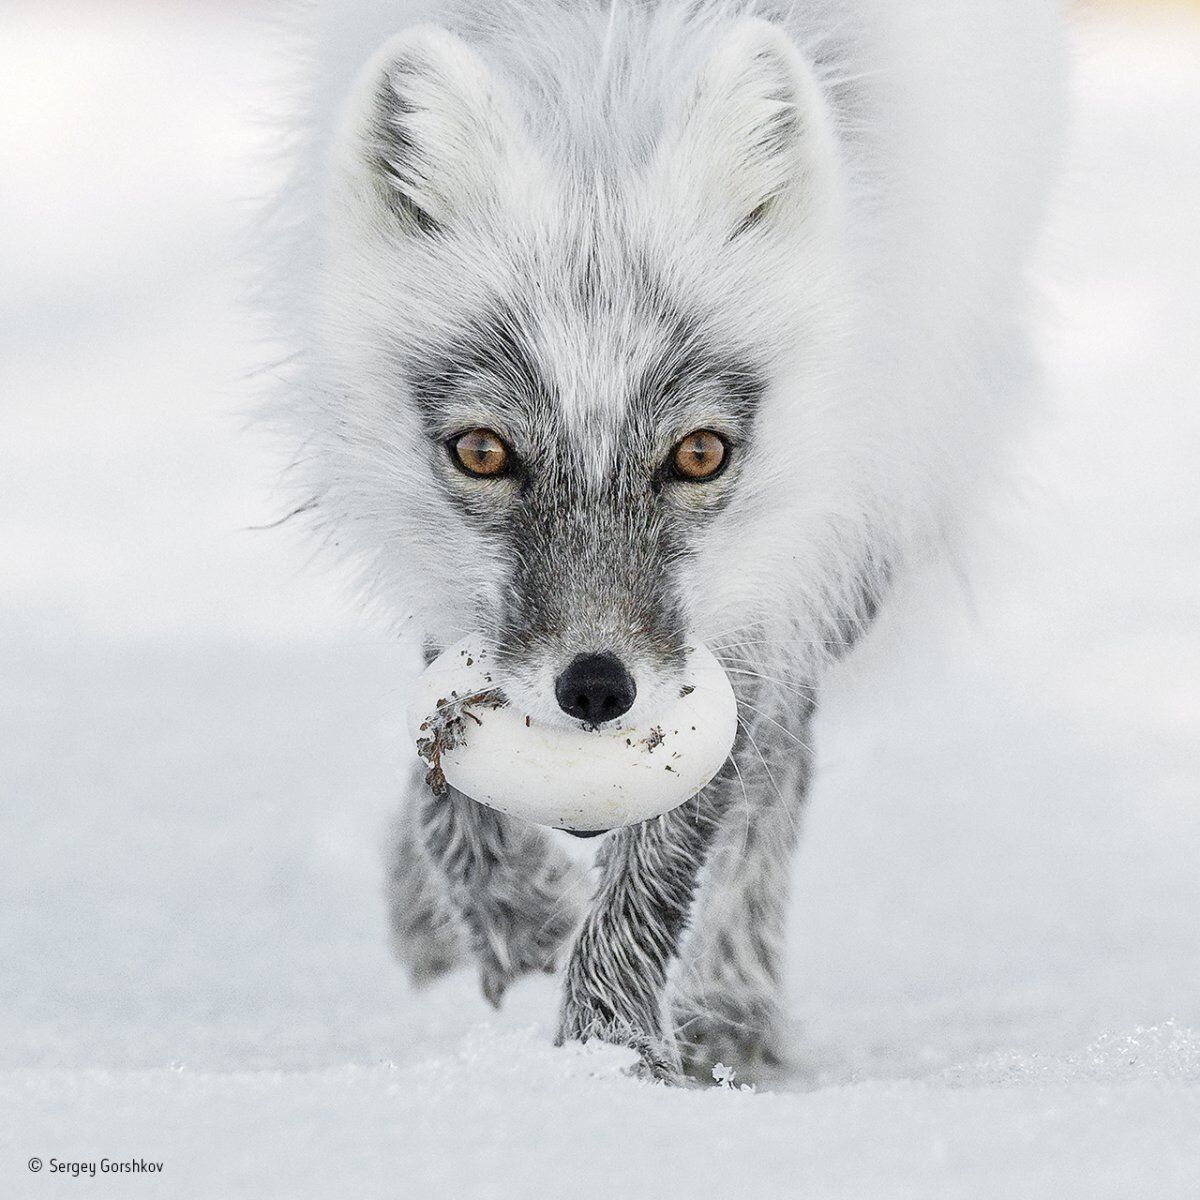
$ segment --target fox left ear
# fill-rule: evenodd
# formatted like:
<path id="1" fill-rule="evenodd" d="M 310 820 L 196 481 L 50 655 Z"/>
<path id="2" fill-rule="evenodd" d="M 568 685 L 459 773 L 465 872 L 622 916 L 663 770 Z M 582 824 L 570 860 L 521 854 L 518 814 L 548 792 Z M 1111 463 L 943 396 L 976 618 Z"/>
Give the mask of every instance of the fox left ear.
<path id="1" fill-rule="evenodd" d="M 820 223 L 830 218 L 839 188 L 839 156 L 832 115 L 812 69 L 784 31 L 764 19 L 746 18 L 729 27 L 703 64 L 663 146 L 659 164 L 681 205 L 691 208 L 702 219 L 723 227 L 731 239 L 759 227 L 794 221 Z"/>
<path id="2" fill-rule="evenodd" d="M 471 46 L 442 28 L 426 24 L 405 30 L 385 44 L 362 71 L 349 102 L 337 148 L 343 178 L 376 221 L 390 218 L 393 228 L 415 234 L 435 232 L 477 215 L 502 199 L 505 189 L 529 184 L 538 174 L 534 154 L 508 90 Z"/>

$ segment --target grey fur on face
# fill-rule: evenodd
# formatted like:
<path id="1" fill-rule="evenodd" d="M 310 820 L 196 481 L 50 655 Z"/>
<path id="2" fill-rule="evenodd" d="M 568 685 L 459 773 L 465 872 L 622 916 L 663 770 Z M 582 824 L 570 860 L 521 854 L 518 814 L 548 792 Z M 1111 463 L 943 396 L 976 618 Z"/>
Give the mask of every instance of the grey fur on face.
<path id="1" fill-rule="evenodd" d="M 600 271 L 594 255 L 582 254 L 576 283 L 557 296 L 534 295 L 492 303 L 441 351 L 408 368 L 411 388 L 423 418 L 437 479 L 448 503 L 489 547 L 501 600 L 481 606 L 477 624 L 488 632 L 519 701 L 532 708 L 556 675 L 578 654 L 610 653 L 637 675 L 639 689 L 652 698 L 675 688 L 689 641 L 680 573 L 707 525 L 735 496 L 743 457 L 749 452 L 764 379 L 743 354 L 722 347 L 697 318 L 686 317 L 633 253 L 616 282 Z M 447 448 L 454 434 L 476 427 L 494 431 L 509 445 L 514 461 L 502 479 L 474 479 L 455 467 Z M 699 427 L 724 437 L 729 461 L 717 480 L 698 485 L 673 476 L 669 457 L 678 440 Z M 579 357 L 597 365 L 586 379 L 564 376 L 561 363 Z M 641 300 L 614 313 L 607 291 L 623 286 Z M 556 331 L 555 356 L 544 350 L 549 325 Z M 576 339 L 578 355 L 562 355 L 561 340 Z"/>

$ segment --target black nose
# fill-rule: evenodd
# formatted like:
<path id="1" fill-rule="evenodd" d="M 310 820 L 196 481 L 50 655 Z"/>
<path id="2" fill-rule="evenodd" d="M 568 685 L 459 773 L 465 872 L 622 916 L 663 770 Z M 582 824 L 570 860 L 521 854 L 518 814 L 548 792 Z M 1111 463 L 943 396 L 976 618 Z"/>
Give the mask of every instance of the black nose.
<path id="1" fill-rule="evenodd" d="M 620 661 L 613 654 L 583 654 L 574 659 L 556 681 L 555 694 L 561 708 L 571 716 L 593 724 L 599 724 L 619 717 L 630 709 L 636 696 L 636 687 L 633 679 Z"/>

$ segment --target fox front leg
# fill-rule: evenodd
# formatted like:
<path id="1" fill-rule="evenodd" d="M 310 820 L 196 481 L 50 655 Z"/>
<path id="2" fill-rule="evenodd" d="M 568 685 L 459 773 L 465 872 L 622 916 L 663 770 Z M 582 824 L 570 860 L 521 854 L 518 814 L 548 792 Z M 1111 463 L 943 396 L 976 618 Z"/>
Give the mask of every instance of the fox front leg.
<path id="1" fill-rule="evenodd" d="M 783 986 L 787 906 L 798 827 L 812 772 L 809 724 L 812 707 L 799 711 L 795 707 L 755 726 L 754 758 L 740 766 L 747 787 L 743 806 L 731 808 L 706 865 L 705 878 L 673 981 L 672 1006 L 686 1072 L 700 1081 L 710 1081 L 718 1062 L 734 1069 L 741 1082 L 766 1081 L 787 1067 L 792 1058 L 791 1034 Z"/>
<path id="2" fill-rule="evenodd" d="M 447 880 L 434 862 L 427 847 L 423 827 L 424 789 L 424 766 L 419 771 L 414 768 L 412 781 L 397 816 L 390 845 L 386 883 L 391 947 L 396 957 L 407 970 L 413 983 L 420 986 L 437 979 L 462 963 L 468 952 L 464 923 L 450 900 Z"/>
<path id="3" fill-rule="evenodd" d="M 596 1039 L 635 1049 L 640 1057 L 639 1072 L 653 1078 L 679 1083 L 683 1080 L 681 1061 L 665 1006 L 668 972 L 686 926 L 699 875 L 717 828 L 716 798 L 722 789 L 716 780 L 697 797 L 670 813 L 618 832 L 604 852 L 601 884 L 572 950 L 567 969 L 557 1042 Z"/>
<path id="4" fill-rule="evenodd" d="M 509 985 L 524 973 L 553 970 L 557 953 L 578 923 L 586 897 L 586 883 L 582 871 L 554 844 L 544 829 L 485 808 L 451 787 L 440 797 L 425 790 L 421 803 L 421 824 L 426 852 L 446 883 L 446 896 L 464 926 L 470 951 L 478 963 L 482 992 L 497 1007 Z"/>

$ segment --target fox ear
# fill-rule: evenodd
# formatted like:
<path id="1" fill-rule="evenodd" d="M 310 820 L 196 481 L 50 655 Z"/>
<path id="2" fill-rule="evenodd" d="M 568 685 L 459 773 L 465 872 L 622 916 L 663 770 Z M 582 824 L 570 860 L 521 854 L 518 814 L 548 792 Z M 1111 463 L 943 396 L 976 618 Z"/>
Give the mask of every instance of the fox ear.
<path id="1" fill-rule="evenodd" d="M 486 209 L 496 201 L 507 181 L 528 179 L 533 155 L 506 90 L 477 53 L 461 39 L 436 26 L 417 26 L 390 39 L 361 72 L 341 142 L 342 160 L 357 191 L 365 191 L 410 230 L 429 233 L 450 226 L 466 214 Z"/>
<path id="2" fill-rule="evenodd" d="M 832 116 L 812 69 L 783 30 L 764 19 L 748 18 L 736 22 L 720 39 L 697 74 L 680 112 L 662 162 L 681 202 L 726 229 L 730 238 L 778 222 L 800 220 L 815 221 L 827 217 L 838 191 L 839 168 Z"/>

